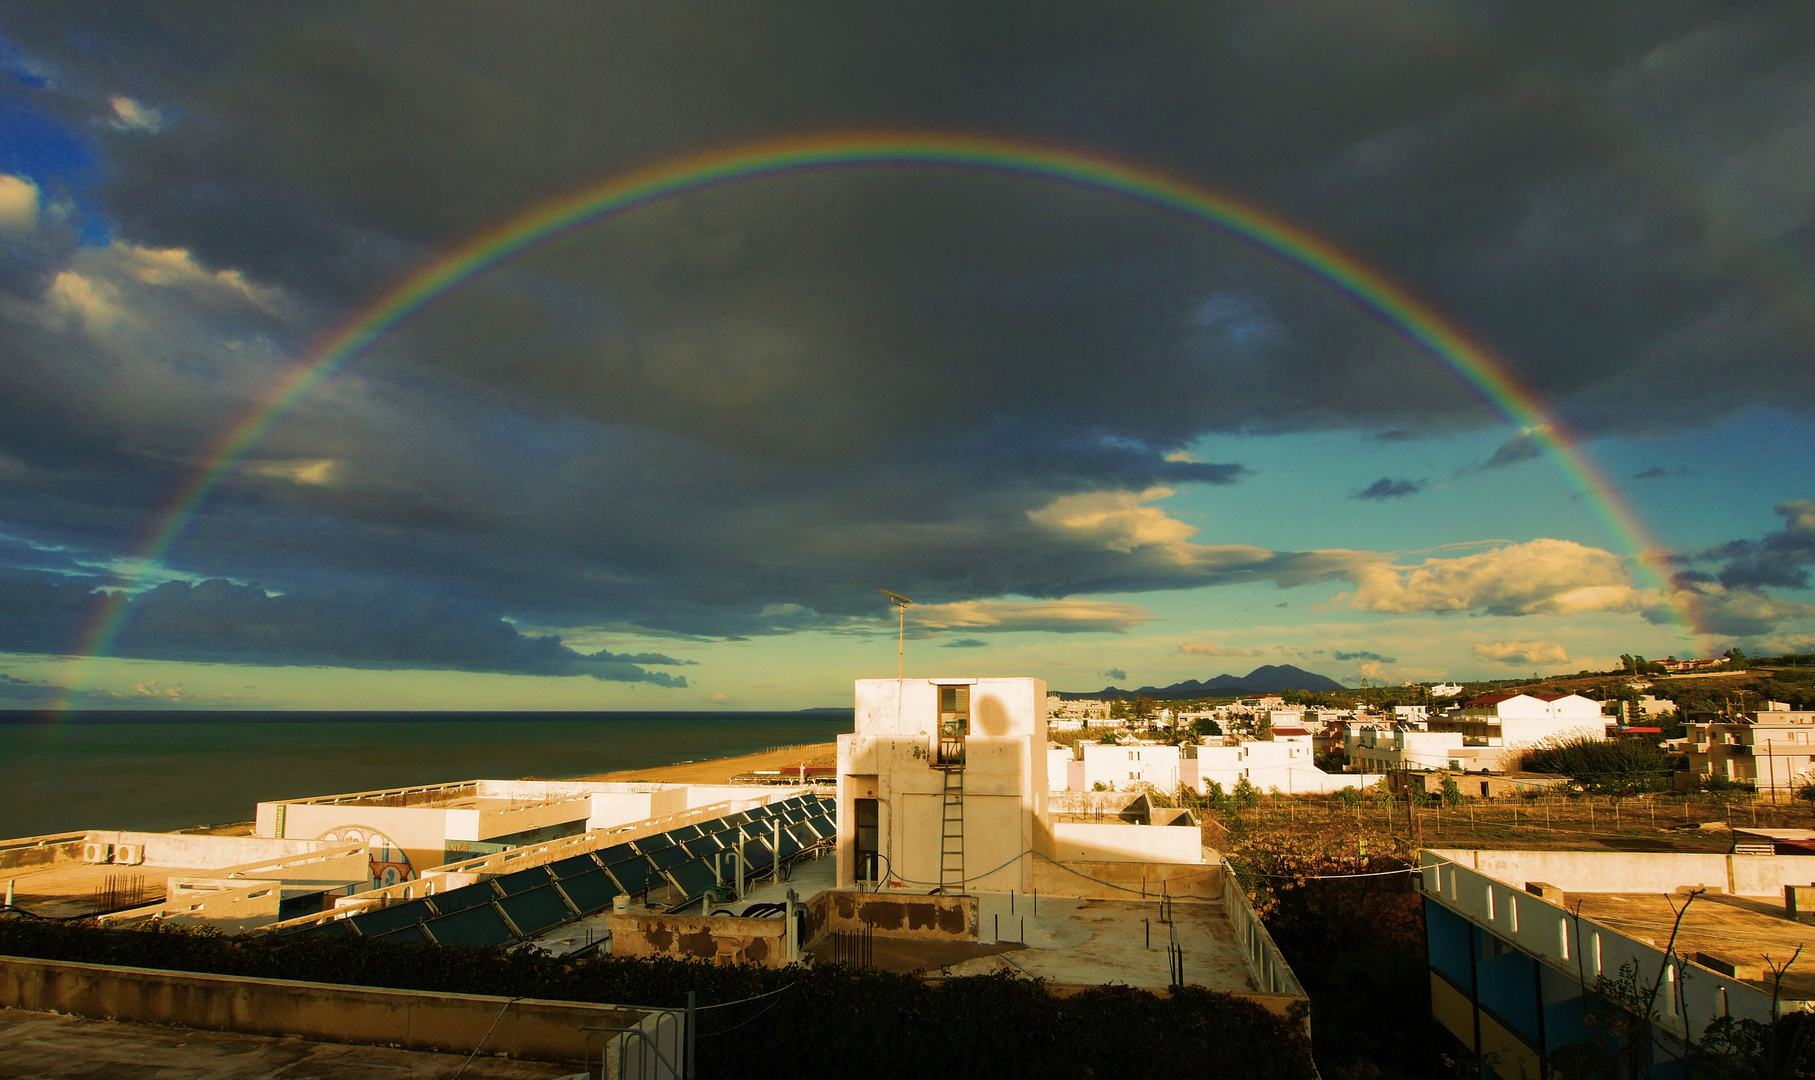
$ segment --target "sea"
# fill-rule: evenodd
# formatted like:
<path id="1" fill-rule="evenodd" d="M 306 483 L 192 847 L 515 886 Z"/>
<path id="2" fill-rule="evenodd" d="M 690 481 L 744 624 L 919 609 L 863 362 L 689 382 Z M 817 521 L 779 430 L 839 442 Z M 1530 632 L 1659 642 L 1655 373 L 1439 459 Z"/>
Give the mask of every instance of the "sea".
<path id="1" fill-rule="evenodd" d="M 251 820 L 258 801 L 380 789 L 474 778 L 567 778 L 762 752 L 772 747 L 828 742 L 853 728 L 849 709 L 796 712 L 155 712 L 76 712 L 51 718 L 39 713 L 0 713 L 0 839 L 88 829 L 159 831 Z"/>

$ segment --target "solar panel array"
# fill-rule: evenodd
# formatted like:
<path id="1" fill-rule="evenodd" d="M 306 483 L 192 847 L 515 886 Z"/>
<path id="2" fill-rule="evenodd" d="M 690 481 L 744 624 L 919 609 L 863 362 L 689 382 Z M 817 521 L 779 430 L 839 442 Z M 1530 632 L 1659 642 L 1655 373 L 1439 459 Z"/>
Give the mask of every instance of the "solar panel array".
<path id="1" fill-rule="evenodd" d="M 735 851 L 741 835 L 747 874 L 768 873 L 778 859 L 785 860 L 836 835 L 833 801 L 814 795 L 801 796 L 570 857 L 451 890 L 303 928 L 297 932 L 352 934 L 366 937 L 445 944 L 495 945 L 530 937 L 610 906 L 617 895 L 637 896 L 664 885 L 672 887 L 685 905 L 720 883 L 720 869 L 733 874 L 732 862 L 721 853 Z M 780 822 L 780 848 L 776 849 L 776 823 Z"/>

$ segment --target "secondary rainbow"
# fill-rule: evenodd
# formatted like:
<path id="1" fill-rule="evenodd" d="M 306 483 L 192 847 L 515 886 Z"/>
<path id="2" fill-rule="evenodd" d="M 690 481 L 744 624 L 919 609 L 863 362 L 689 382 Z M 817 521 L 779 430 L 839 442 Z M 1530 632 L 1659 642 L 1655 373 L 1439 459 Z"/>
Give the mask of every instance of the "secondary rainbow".
<path id="1" fill-rule="evenodd" d="M 201 465 L 159 514 L 140 551 L 140 561 L 154 564 L 167 553 L 203 501 L 234 471 L 247 452 L 314 390 L 391 329 L 462 283 L 540 244 L 611 216 L 709 188 L 790 173 L 844 169 L 919 168 L 980 171 L 1040 179 L 1104 192 L 1196 219 L 1282 259 L 1345 296 L 1441 361 L 1540 447 L 1597 513 L 1614 539 L 1669 596 L 1657 546 L 1613 486 L 1543 411 L 1534 397 L 1483 343 L 1388 275 L 1297 224 L 1253 203 L 1149 166 L 1064 146 L 973 135 L 860 132 L 754 142 L 659 162 L 547 200 L 431 259 L 342 323 L 324 338 L 211 446 Z M 117 595 L 101 609 L 82 645 L 81 659 L 107 652 L 121 628 L 125 605 Z M 1678 612 L 1692 630 L 1692 610 Z"/>

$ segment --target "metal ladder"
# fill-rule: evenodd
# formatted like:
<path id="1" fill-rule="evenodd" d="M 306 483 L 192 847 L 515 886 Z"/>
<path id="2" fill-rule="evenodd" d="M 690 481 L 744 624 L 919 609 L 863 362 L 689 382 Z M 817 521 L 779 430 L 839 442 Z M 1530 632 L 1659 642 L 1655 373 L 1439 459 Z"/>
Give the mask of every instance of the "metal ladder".
<path id="1" fill-rule="evenodd" d="M 964 768 L 960 765 L 947 765 L 943 768 L 944 776 L 940 874 L 939 881 L 942 891 L 955 885 L 960 893 L 965 888 L 965 875 L 963 845 L 963 828 Z"/>

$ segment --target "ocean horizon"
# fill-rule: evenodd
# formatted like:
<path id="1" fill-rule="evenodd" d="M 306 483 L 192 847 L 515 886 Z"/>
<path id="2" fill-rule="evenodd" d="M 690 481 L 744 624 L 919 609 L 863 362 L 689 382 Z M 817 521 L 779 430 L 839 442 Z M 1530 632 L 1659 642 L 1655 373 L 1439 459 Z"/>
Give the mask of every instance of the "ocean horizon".
<path id="1" fill-rule="evenodd" d="M 87 829 L 166 830 L 250 820 L 259 801 L 399 787 L 481 777 L 561 779 L 761 752 L 772 746 L 827 742 L 852 727 L 849 708 L 799 711 L 409 712 L 86 710 L 54 715 L 20 711 L 0 713 L 0 839 Z"/>

